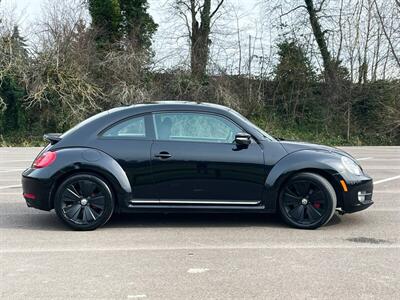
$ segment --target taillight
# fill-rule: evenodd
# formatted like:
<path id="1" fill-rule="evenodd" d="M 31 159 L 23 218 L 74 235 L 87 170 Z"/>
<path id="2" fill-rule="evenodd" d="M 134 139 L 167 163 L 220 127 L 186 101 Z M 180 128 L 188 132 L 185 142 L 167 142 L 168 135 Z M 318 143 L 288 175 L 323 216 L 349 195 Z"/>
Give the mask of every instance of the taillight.
<path id="1" fill-rule="evenodd" d="M 23 196 L 28 199 L 34 200 L 36 199 L 36 195 L 32 193 L 23 193 Z"/>
<path id="2" fill-rule="evenodd" d="M 43 168 L 48 166 L 52 164 L 56 159 L 56 152 L 45 152 L 37 158 L 35 160 L 33 163 L 33 168 Z"/>

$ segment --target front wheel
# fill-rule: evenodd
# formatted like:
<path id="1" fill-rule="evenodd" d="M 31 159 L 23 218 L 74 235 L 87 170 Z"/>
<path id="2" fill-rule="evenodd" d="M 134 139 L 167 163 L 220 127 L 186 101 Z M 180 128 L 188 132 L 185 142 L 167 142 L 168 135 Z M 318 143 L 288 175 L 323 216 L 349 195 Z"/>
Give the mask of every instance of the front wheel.
<path id="1" fill-rule="evenodd" d="M 89 174 L 77 174 L 68 178 L 59 186 L 55 195 L 54 204 L 55 210 L 59 218 L 68 226 L 76 230 L 93 230 L 103 225 L 108 221 L 112 214 L 114 209 L 114 202 L 113 195 L 109 186 L 103 179 L 95 175 Z"/>
<path id="2" fill-rule="evenodd" d="M 317 174 L 311 173 L 301 173 L 296 175 L 295 175 L 287 181 L 281 190 L 279 197 L 279 208 L 281 215 L 285 222 L 294 227 L 304 229 L 315 229 L 325 224 L 330 220 L 334 213 L 336 208 L 337 200 L 335 191 L 331 184 L 323 177 Z"/>

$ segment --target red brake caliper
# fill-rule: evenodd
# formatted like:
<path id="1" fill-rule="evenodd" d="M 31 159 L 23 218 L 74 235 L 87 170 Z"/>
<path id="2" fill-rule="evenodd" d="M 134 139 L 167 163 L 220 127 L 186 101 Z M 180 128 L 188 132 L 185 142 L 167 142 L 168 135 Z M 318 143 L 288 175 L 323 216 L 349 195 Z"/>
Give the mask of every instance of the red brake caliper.
<path id="1" fill-rule="evenodd" d="M 313 206 L 316 208 L 320 208 L 321 204 L 319 202 L 315 202 L 314 204 L 313 202 Z"/>

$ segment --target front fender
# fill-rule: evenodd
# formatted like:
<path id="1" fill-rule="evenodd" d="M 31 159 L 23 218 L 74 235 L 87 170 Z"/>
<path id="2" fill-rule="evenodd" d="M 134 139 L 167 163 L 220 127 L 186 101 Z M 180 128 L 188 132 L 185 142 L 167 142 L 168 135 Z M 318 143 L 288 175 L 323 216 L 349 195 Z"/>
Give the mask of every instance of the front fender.
<path id="1" fill-rule="evenodd" d="M 277 197 L 278 199 L 280 188 L 285 181 L 296 173 L 303 171 L 315 171 L 321 174 L 325 174 L 334 179 L 338 184 L 344 171 L 339 155 L 328 151 L 314 150 L 301 150 L 287 155 L 283 158 L 272 168 L 267 177 L 265 184 L 266 195 L 264 201 L 265 199 L 266 208 L 271 209 L 276 209 Z"/>

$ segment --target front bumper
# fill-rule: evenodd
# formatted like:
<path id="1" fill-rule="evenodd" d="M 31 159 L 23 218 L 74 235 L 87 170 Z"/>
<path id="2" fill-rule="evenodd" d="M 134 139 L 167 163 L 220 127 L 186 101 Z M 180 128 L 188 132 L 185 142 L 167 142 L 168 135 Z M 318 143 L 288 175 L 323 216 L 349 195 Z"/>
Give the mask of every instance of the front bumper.
<path id="1" fill-rule="evenodd" d="M 364 176 L 356 181 L 347 182 L 348 191 L 343 193 L 343 205 L 341 208 L 343 212 L 348 213 L 352 213 L 366 209 L 374 203 L 372 199 L 373 189 L 373 180 L 368 176 Z"/>
<path id="2" fill-rule="evenodd" d="M 50 211 L 52 208 L 50 200 L 51 185 L 48 181 L 41 179 L 30 177 L 26 175 L 30 173 L 28 168 L 22 175 L 22 188 L 24 197 L 28 207 L 33 207 L 42 210 Z"/>

